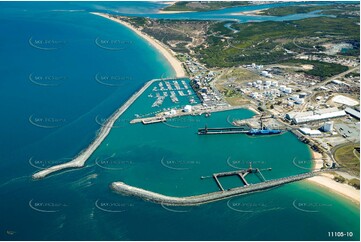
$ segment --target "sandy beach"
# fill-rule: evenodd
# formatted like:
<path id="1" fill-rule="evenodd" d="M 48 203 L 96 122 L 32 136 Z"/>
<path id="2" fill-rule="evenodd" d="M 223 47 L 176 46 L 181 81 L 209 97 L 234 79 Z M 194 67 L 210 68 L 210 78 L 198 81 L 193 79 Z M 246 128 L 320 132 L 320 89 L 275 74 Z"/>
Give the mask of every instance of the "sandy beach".
<path id="1" fill-rule="evenodd" d="M 321 176 L 317 176 L 310 178 L 306 180 L 309 181 L 323 187 L 332 192 L 334 192 L 348 199 L 349 199 L 358 204 L 360 204 L 360 191 L 349 185 L 337 182 L 333 180 L 333 175 L 331 174 L 324 174 Z"/>
<path id="2" fill-rule="evenodd" d="M 92 14 L 100 16 L 116 22 L 123 25 L 130 29 L 143 38 L 149 43 L 157 49 L 166 59 L 171 65 L 176 73 L 176 77 L 184 77 L 187 75 L 186 74 L 181 62 L 175 57 L 175 53 L 161 43 L 157 40 L 151 37 L 137 29 L 130 24 L 126 22 L 113 17 L 108 16 L 107 14 L 92 12 Z"/>
<path id="3" fill-rule="evenodd" d="M 327 173 L 323 173 L 322 175 L 312 177 L 307 179 L 307 181 L 327 189 L 328 190 L 343 196 L 344 197 L 351 200 L 355 203 L 360 204 L 360 190 L 358 190 L 351 186 L 347 184 L 340 183 L 333 180 L 334 176 L 331 174 Z M 323 165 L 322 156 L 323 155 L 319 153 L 312 150 L 311 150 L 313 161 L 315 162 L 314 169 L 320 169 Z"/>
<path id="4" fill-rule="evenodd" d="M 159 10 L 158 13 L 161 14 L 172 14 L 183 13 L 196 12 L 194 11 L 167 11 Z"/>
<path id="5" fill-rule="evenodd" d="M 261 13 L 262 12 L 265 10 L 268 10 L 266 9 L 261 9 L 261 10 L 245 11 L 243 12 L 233 13 L 230 15 L 241 16 L 259 16 Z"/>
<path id="6" fill-rule="evenodd" d="M 313 158 L 314 165 L 313 169 L 316 169 L 317 170 L 322 168 L 323 166 L 322 154 L 315 151 L 311 149 L 310 148 L 312 155 L 312 160 Z"/>

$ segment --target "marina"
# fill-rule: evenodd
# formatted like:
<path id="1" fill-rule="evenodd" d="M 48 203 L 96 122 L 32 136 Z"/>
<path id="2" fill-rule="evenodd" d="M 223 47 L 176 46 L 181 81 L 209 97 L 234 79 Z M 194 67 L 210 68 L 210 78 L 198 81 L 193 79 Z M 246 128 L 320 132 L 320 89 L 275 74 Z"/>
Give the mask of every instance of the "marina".
<path id="1" fill-rule="evenodd" d="M 148 96 L 149 98 L 153 98 L 157 99 L 153 102 L 152 107 L 154 108 L 158 107 L 162 107 L 165 100 L 169 98 L 173 104 L 179 104 L 181 100 L 187 100 L 188 103 L 193 104 L 197 104 L 197 100 L 196 102 L 195 99 L 197 96 L 189 86 L 185 80 L 183 79 L 170 79 L 169 81 L 163 80 L 165 81 L 159 81 L 158 85 L 157 85 L 152 88 L 152 92 Z M 187 97 L 187 99 L 184 99 L 184 97 Z"/>

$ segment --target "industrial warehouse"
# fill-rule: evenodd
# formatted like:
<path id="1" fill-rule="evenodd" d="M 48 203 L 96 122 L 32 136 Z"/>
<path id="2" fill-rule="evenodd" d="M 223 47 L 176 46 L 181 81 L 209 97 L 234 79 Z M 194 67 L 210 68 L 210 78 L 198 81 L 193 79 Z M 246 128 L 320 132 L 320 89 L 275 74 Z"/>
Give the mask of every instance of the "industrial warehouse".
<path id="1" fill-rule="evenodd" d="M 312 122 L 326 120 L 334 118 L 338 118 L 341 117 L 346 116 L 346 112 L 335 107 L 336 108 L 332 108 L 320 109 L 314 111 L 300 112 L 291 112 L 286 114 L 286 118 L 295 124 L 299 124 Z"/>

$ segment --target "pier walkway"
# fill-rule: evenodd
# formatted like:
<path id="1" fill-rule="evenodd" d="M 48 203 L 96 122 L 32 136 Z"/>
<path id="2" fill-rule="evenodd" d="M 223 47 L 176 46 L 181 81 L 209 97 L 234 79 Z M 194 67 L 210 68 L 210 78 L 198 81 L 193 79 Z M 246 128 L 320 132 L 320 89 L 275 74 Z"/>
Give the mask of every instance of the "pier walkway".
<path id="1" fill-rule="evenodd" d="M 278 179 L 270 180 L 265 181 L 257 184 L 252 184 L 247 186 L 239 187 L 227 190 L 223 189 L 220 191 L 193 196 L 183 197 L 176 197 L 168 196 L 150 191 L 128 185 L 122 182 L 115 182 L 111 184 L 111 188 L 115 191 L 121 194 L 127 195 L 136 196 L 145 200 L 165 205 L 174 206 L 193 206 L 208 203 L 241 195 L 255 192 L 267 189 L 289 183 L 298 181 L 320 174 L 321 172 L 328 171 L 328 169 L 315 171 L 287 177 Z"/>

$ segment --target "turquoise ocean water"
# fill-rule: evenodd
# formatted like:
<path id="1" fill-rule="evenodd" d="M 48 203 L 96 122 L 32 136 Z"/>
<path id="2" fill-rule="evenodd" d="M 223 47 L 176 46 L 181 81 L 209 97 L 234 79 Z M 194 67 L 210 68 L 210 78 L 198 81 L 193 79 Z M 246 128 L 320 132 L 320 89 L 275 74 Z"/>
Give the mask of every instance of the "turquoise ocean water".
<path id="1" fill-rule="evenodd" d="M 39 169 L 71 159 L 93 139 L 102 122 L 148 80 L 173 75 L 172 69 L 158 52 L 131 31 L 115 23 L 87 13 L 91 11 L 106 11 L 140 14 L 147 10 L 152 14 L 163 5 L 158 3 L 69 3 L 36 3 L 1 3 L 0 14 L 0 28 L 3 34 L 0 40 L 0 104 L 2 112 L 0 123 L 0 240 L 7 240 L 266 240 L 316 240 L 341 239 L 328 237 L 328 232 L 352 232 L 353 236 L 340 240 L 359 240 L 359 207 L 339 196 L 304 182 L 291 184 L 263 192 L 191 208 L 169 207 L 149 203 L 136 198 L 120 196 L 112 192 L 108 186 L 112 181 L 123 181 L 129 184 L 169 195 L 184 196 L 216 191 L 218 187 L 211 179 L 199 179 L 218 171 L 225 171 L 248 166 L 248 161 L 261 168 L 273 167 L 272 171 L 264 171 L 264 177 L 271 179 L 307 171 L 311 166 L 309 149 L 289 133 L 271 137 L 249 137 L 240 135 L 210 136 L 197 136 L 196 130 L 207 125 L 211 127 L 229 125 L 230 120 L 252 117 L 253 113 L 247 110 L 242 110 L 213 113 L 211 117 L 193 116 L 175 119 L 168 122 L 145 126 L 141 124 L 130 125 L 129 120 L 135 118 L 134 114 L 145 115 L 160 109 L 150 107 L 155 99 L 147 96 L 154 93 L 151 86 L 122 116 L 104 142 L 92 156 L 83 169 L 64 171 L 40 181 L 32 181 L 30 176 Z M 220 181 L 228 188 L 240 185 L 238 179 L 229 178 Z M 167 98 L 163 107 L 175 106 Z M 255 176 L 248 179 L 254 183 L 260 180 Z M 189 99 L 185 97 L 179 105 L 187 104 Z M 204 14 L 193 18 L 210 18 Z M 225 15 L 231 10 L 221 10 Z M 302 164 L 303 169 L 293 164 Z"/>

